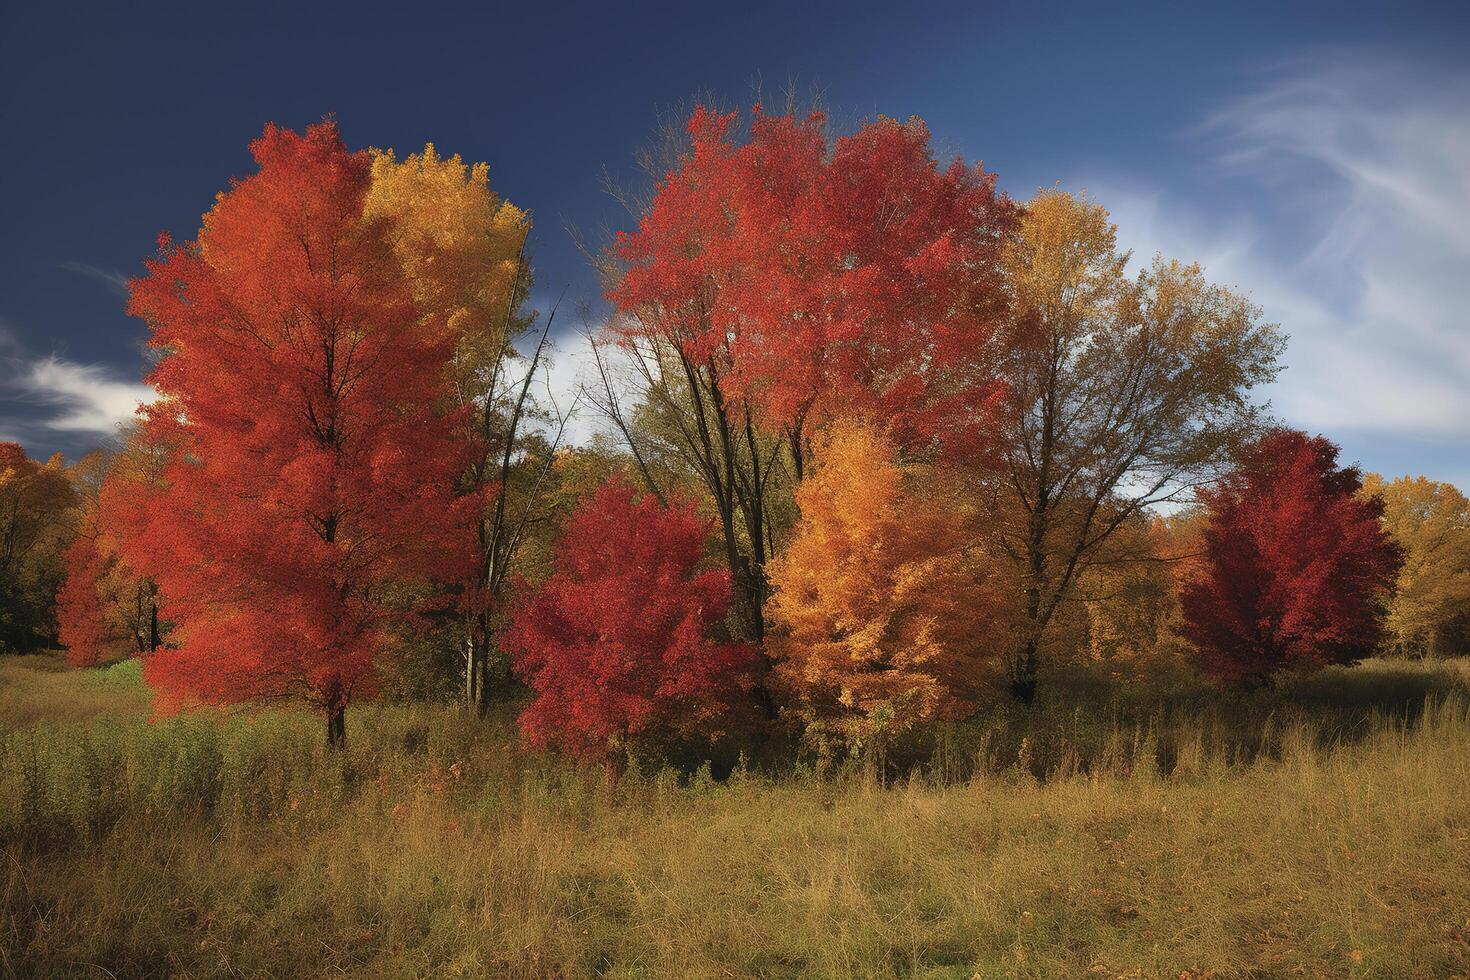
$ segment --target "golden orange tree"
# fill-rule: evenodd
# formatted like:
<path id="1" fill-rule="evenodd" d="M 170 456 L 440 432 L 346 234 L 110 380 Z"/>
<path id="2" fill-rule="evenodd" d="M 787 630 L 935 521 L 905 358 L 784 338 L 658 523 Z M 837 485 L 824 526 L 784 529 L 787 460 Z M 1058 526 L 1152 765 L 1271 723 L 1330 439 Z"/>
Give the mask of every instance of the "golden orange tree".
<path id="1" fill-rule="evenodd" d="M 1362 493 L 1367 496 L 1380 496 L 1384 502 L 1383 524 L 1405 555 L 1389 606 L 1387 625 L 1398 653 L 1434 654 L 1458 652 L 1470 641 L 1470 502 L 1453 484 L 1406 476 L 1389 481 L 1374 473 L 1364 477 Z"/>
<path id="2" fill-rule="evenodd" d="M 444 317 L 457 338 L 456 365 L 465 401 L 481 391 L 486 373 L 496 373 L 508 347 L 529 323 L 519 306 L 529 285 L 521 251 L 530 228 L 529 214 L 499 197 L 489 186 L 486 163 L 466 164 L 458 154 L 445 158 L 429 143 L 423 151 L 399 160 L 392 151 L 372 151 L 371 184 L 363 207 L 366 219 L 390 218 L 394 251 L 425 315 Z"/>
<path id="3" fill-rule="evenodd" d="M 769 611 L 776 628 L 767 639 L 779 683 L 792 709 L 807 722 L 834 731 L 859 748 L 927 720 L 960 718 L 974 709 L 976 694 L 998 673 L 1002 601 L 988 574 L 984 555 L 976 550 L 975 513 L 939 470 L 900 463 L 893 441 L 872 426 L 843 420 L 816 441 L 816 468 L 796 491 L 801 514 L 788 549 L 772 563 Z"/>

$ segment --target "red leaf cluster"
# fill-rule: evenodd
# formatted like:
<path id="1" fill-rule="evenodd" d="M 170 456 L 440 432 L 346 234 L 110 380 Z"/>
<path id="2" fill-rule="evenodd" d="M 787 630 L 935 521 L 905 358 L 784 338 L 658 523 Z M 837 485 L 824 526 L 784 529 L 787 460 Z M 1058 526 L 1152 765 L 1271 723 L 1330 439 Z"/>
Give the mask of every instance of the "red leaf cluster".
<path id="1" fill-rule="evenodd" d="M 112 636 L 111 627 L 104 614 L 104 607 L 98 593 L 98 585 L 117 558 L 99 547 L 98 532 L 94 515 L 83 523 L 76 537 L 63 554 L 65 577 L 57 593 L 57 617 L 59 640 L 66 649 L 68 662 L 77 667 L 87 667 L 97 664 Z"/>
<path id="2" fill-rule="evenodd" d="M 1185 635 L 1195 644 L 1202 668 L 1220 679 L 1259 684 L 1277 670 L 1352 663 L 1372 653 L 1384 636 L 1384 600 L 1394 582 L 1402 558 L 1381 524 L 1382 499 L 1357 495 L 1362 483 L 1357 469 L 1337 466 L 1338 448 L 1327 439 L 1289 430 L 1274 430 L 1244 450 L 1237 470 L 1216 488 L 1200 492 L 1209 518 L 1203 537 L 1202 573 L 1185 587 L 1181 597 Z"/>
<path id="3" fill-rule="evenodd" d="M 517 673 L 537 694 L 520 719 L 522 730 L 534 745 L 554 744 L 582 758 L 606 758 L 641 737 L 710 733 L 749 687 L 756 651 L 748 644 L 712 641 L 708 633 L 729 611 L 730 583 L 728 570 L 699 570 L 709 523 L 697 515 L 691 502 L 665 509 L 651 497 L 638 498 L 630 484 L 616 478 L 603 486 L 570 517 L 556 555 L 556 572 L 519 608 L 505 640 Z"/>
<path id="4" fill-rule="evenodd" d="M 856 408 L 891 421 L 897 434 L 910 441 L 944 438 L 958 445 L 987 437 L 998 391 L 989 343 L 1003 306 L 997 259 L 1003 242 L 1017 220 L 1018 208 L 995 188 L 995 175 L 957 160 L 945 168 L 936 161 L 924 123 L 883 118 L 829 144 L 823 117 L 767 116 L 757 106 L 743 142 L 730 136 L 735 117 L 697 109 L 689 123 L 691 148 L 678 171 L 667 175 L 635 234 L 620 236 L 616 252 L 626 268 L 610 296 L 624 315 L 616 327 L 625 341 L 653 338 L 671 343 L 696 365 L 715 364 L 725 397 L 752 405 L 769 427 L 788 427 Z"/>

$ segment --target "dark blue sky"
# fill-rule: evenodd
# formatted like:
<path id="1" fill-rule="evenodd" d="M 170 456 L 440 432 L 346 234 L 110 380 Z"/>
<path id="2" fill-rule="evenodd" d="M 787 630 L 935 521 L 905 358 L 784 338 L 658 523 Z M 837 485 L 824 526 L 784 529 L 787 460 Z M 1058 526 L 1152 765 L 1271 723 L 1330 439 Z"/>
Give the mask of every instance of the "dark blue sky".
<path id="1" fill-rule="evenodd" d="M 0 168 L 5 234 L 0 242 L 0 435 L 20 438 L 33 453 L 77 452 L 100 440 L 98 421 L 142 374 L 142 325 L 123 316 L 117 277 L 137 274 L 160 229 L 191 238 L 216 191 L 249 167 L 246 145 L 268 120 L 297 127 L 334 112 L 350 145 L 414 150 L 430 139 L 443 151 L 490 162 L 492 186 L 536 217 L 534 252 L 540 296 L 569 285 L 572 298 L 595 298 L 595 287 L 563 226 L 593 228 L 623 219 L 599 188 L 602 167 L 627 174 L 634 148 L 648 139 L 656 110 L 704 89 L 747 104 L 757 79 L 778 90 L 791 78 L 820 87 L 838 117 L 922 114 L 943 147 L 982 160 L 1020 197 L 1057 180 L 1116 193 L 1122 237 L 1147 251 L 1176 244 L 1221 254 L 1231 274 L 1254 268 L 1229 259 L 1230 240 L 1214 234 L 1245 214 L 1271 269 L 1307 253 L 1334 225 L 1330 218 L 1273 221 L 1283 208 L 1310 202 L 1310 189 L 1335 187 L 1332 156 L 1284 176 L 1215 166 L 1241 147 L 1213 147 L 1204 123 L 1272 84 L 1328 76 L 1345 62 L 1388 64 L 1410 94 L 1435 91 L 1438 78 L 1461 78 L 1470 44 L 1470 3 L 1041 4 L 1037 3 L 778 5 L 623 4 L 547 5 L 284 4 L 94 5 L 11 2 L 0 28 L 0 95 L 6 145 Z M 1466 430 L 1408 413 L 1397 430 L 1343 416 L 1341 431 L 1327 431 L 1370 466 L 1470 477 Z M 1242 281 L 1293 334 L 1291 299 L 1272 305 L 1272 285 Z M 1297 278 L 1341 293 L 1330 262 Z M 1301 164 L 1302 150 L 1256 132 L 1253 149 L 1269 144 Z M 1329 426 L 1334 416 L 1303 409 L 1301 421 Z M 1357 77 L 1364 100 L 1381 87 Z M 1355 277 L 1358 300 L 1377 295 Z M 1286 203 L 1262 196 L 1294 189 Z"/>

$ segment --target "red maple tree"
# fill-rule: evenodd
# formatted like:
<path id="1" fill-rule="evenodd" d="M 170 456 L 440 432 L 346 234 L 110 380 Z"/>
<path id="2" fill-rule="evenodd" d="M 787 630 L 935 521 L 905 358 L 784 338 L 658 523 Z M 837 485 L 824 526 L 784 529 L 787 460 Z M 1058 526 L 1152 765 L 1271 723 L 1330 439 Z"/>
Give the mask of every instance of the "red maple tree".
<path id="1" fill-rule="evenodd" d="M 1402 558 L 1381 524 L 1382 500 L 1358 496 L 1362 478 L 1356 468 L 1337 466 L 1338 447 L 1326 439 L 1291 430 L 1272 430 L 1243 450 L 1237 469 L 1216 488 L 1201 493 L 1207 516 L 1200 573 L 1181 594 L 1185 636 L 1194 643 L 1200 665 L 1207 673 L 1224 680 L 1258 685 L 1280 670 L 1352 663 L 1372 653 L 1384 636 L 1384 599 L 1392 586 Z"/>
<path id="2" fill-rule="evenodd" d="M 756 650 L 750 645 L 712 640 L 710 630 L 725 616 L 730 604 L 730 574 L 724 569 L 699 570 L 710 525 L 696 514 L 692 501 L 666 508 L 650 497 L 638 498 L 629 483 L 614 477 L 572 514 L 556 552 L 556 572 L 519 607 L 504 641 L 519 675 L 537 694 L 520 718 L 521 728 L 533 745 L 555 745 L 579 757 L 616 763 L 621 753 L 636 742 L 674 736 L 715 734 L 743 692 L 749 691 Z"/>
<path id="3" fill-rule="evenodd" d="M 144 664 L 147 678 L 171 700 L 214 703 L 297 695 L 324 709 L 330 743 L 343 740 L 345 706 L 375 688 L 373 661 L 385 645 L 386 590 L 405 578 L 463 576 L 464 511 L 451 489 L 464 464 L 463 426 L 450 415 L 446 368 L 454 345 L 448 326 L 422 314 L 394 257 L 386 224 L 362 216 L 371 167 L 367 154 L 347 151 L 334 124 L 321 123 L 300 134 L 270 125 L 250 147 L 259 171 L 233 183 L 205 216 L 197 241 L 177 246 L 165 238 L 145 277 L 132 283 L 131 312 L 151 324 L 151 346 L 165 354 L 149 380 L 163 398 L 143 411 L 143 438 L 167 459 L 138 492 L 124 548 L 130 564 L 157 579 L 175 628 L 172 647 L 159 651 Z"/>
<path id="4" fill-rule="evenodd" d="M 765 115 L 757 105 L 744 140 L 731 136 L 736 116 L 697 109 L 689 121 L 690 148 L 677 171 L 667 174 L 635 233 L 620 235 L 616 250 L 624 271 L 610 297 L 625 315 L 615 326 L 625 339 L 654 338 L 673 344 L 693 365 L 712 365 L 727 399 L 758 411 L 762 423 L 800 439 L 804 423 L 859 407 L 890 421 L 898 436 L 922 441 L 938 437 L 971 446 L 988 438 L 998 390 L 989 343 L 1003 304 L 998 265 L 999 249 L 1018 218 L 1018 208 L 995 188 L 995 175 L 957 159 L 945 167 L 936 160 L 924 122 L 880 119 L 831 142 L 823 116 Z"/>

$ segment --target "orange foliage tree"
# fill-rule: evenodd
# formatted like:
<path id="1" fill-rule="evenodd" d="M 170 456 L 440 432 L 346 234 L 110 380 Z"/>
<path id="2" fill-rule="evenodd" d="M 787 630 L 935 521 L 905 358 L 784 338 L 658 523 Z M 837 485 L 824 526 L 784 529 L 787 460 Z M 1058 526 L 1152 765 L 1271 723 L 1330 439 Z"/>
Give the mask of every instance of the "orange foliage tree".
<path id="1" fill-rule="evenodd" d="M 57 594 L 58 635 L 71 665 L 81 667 L 96 665 L 113 638 L 113 632 L 99 597 L 99 587 L 116 555 L 109 555 L 99 545 L 95 515 L 89 515 L 80 528 L 76 537 L 63 554 L 66 576 Z"/>
<path id="2" fill-rule="evenodd" d="M 73 467 L 73 481 L 81 501 L 76 535 L 63 556 L 67 576 L 56 598 L 59 637 L 73 666 L 95 666 L 106 654 L 129 651 L 144 655 L 160 647 L 166 626 L 159 617 L 160 598 L 155 580 L 136 574 L 122 557 L 122 537 L 134 508 L 128 494 L 145 488 L 147 474 L 156 461 L 134 429 L 121 452 L 115 455 L 90 454 Z"/>
<path id="3" fill-rule="evenodd" d="M 455 340 L 442 318 L 425 318 L 395 257 L 390 221 L 363 217 L 372 161 L 345 148 L 335 126 L 324 122 L 300 135 L 271 126 L 250 147 L 259 169 L 219 196 L 195 242 L 177 245 L 165 240 L 146 277 L 133 283 L 130 310 L 151 324 L 151 346 L 165 354 L 149 380 L 164 397 L 144 411 L 143 438 L 170 454 L 131 526 L 124 557 L 159 582 L 177 643 L 148 659 L 145 675 L 170 700 L 222 702 L 268 697 L 300 696 L 325 711 L 329 744 L 343 741 L 347 703 L 375 688 L 374 660 L 386 645 L 390 589 L 406 579 L 467 576 L 465 514 L 452 493 L 469 449 L 447 380 Z"/>
<path id="4" fill-rule="evenodd" d="M 771 564 L 773 632 L 768 641 L 780 683 L 796 712 L 807 720 L 835 730 L 858 746 L 928 720 L 960 718 L 974 709 L 976 695 L 999 676 L 1006 603 L 988 575 L 984 555 L 977 550 L 976 515 L 948 485 L 944 473 L 899 463 L 893 440 L 871 426 L 843 420 L 818 438 L 815 470 L 796 491 L 802 515 L 787 551 Z"/>

